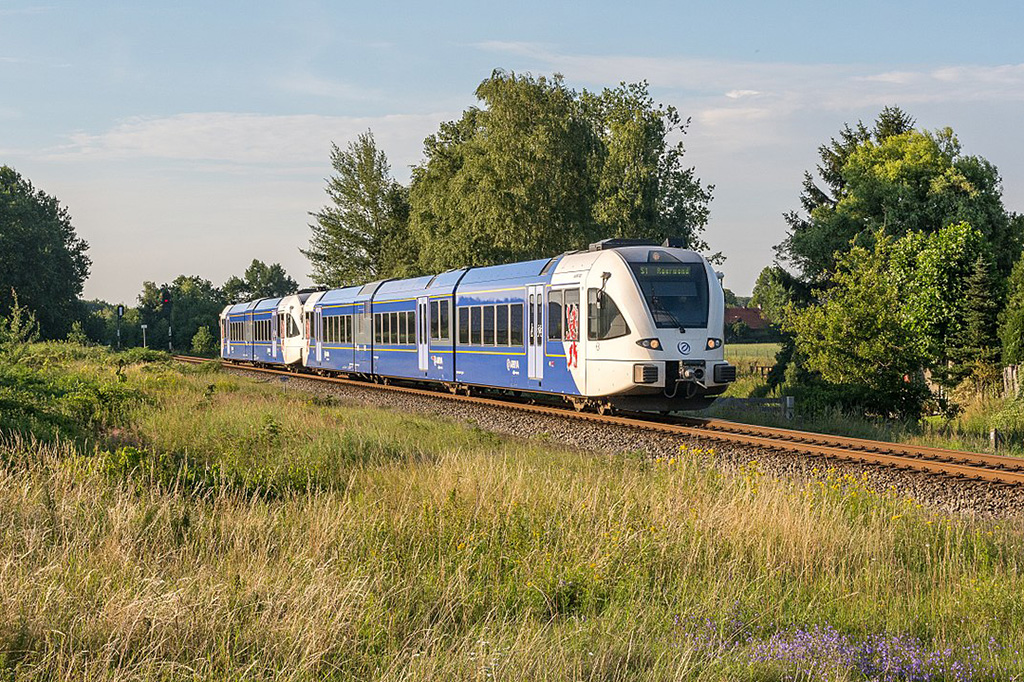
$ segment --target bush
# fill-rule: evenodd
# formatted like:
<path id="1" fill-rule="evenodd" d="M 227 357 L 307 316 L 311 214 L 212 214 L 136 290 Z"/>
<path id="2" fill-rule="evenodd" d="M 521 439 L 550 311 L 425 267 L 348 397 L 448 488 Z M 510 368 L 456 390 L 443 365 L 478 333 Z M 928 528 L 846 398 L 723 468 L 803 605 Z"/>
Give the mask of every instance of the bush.
<path id="1" fill-rule="evenodd" d="M 218 345 L 217 339 L 213 335 L 208 326 L 200 326 L 192 340 L 192 352 L 201 356 L 212 356 L 217 349 Z"/>

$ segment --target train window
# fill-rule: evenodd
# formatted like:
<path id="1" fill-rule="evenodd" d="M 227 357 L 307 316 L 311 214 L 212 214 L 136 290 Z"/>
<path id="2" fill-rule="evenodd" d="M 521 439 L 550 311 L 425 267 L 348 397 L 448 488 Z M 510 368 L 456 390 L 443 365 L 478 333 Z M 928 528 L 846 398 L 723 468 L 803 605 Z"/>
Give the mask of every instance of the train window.
<path id="1" fill-rule="evenodd" d="M 496 345 L 505 346 L 509 345 L 509 307 L 506 303 L 496 306 Z"/>
<path id="2" fill-rule="evenodd" d="M 480 306 L 474 306 L 469 309 L 471 314 L 470 331 L 471 335 L 470 342 L 471 345 L 481 345 L 482 309 Z"/>
<path id="3" fill-rule="evenodd" d="M 551 290 L 548 294 L 548 340 L 562 340 L 562 325 L 563 315 L 562 311 L 563 303 L 563 292 L 559 290 Z"/>
<path id="4" fill-rule="evenodd" d="M 406 312 L 401 312 L 397 313 L 398 325 L 398 336 L 397 343 L 402 344 L 406 343 L 407 334 L 406 319 Z"/>
<path id="5" fill-rule="evenodd" d="M 524 309 L 522 303 L 510 304 L 510 345 L 515 346 L 523 346 L 523 329 L 524 317 L 523 319 Z"/>
<path id="6" fill-rule="evenodd" d="M 352 343 L 353 339 L 353 315 L 348 315 L 345 317 L 346 325 L 346 334 L 345 343 Z"/>
<path id="7" fill-rule="evenodd" d="M 395 344 L 399 343 L 398 337 L 399 337 L 398 317 L 399 317 L 397 312 L 390 313 L 390 343 Z"/>
<path id="8" fill-rule="evenodd" d="M 656 325 L 660 328 L 677 328 L 706 327 L 708 322 L 709 295 L 708 280 L 704 266 L 698 263 L 681 263 L 677 261 L 657 264 L 647 263 L 629 263 Z M 651 251 L 652 257 L 659 252 Z"/>
<path id="9" fill-rule="evenodd" d="M 493 305 L 483 306 L 482 327 L 482 345 L 494 345 L 495 341 L 495 310 Z"/>
<path id="10" fill-rule="evenodd" d="M 588 340 L 603 340 L 619 337 L 629 333 L 629 327 L 614 301 L 607 292 L 592 288 L 588 290 Z"/>
<path id="11" fill-rule="evenodd" d="M 373 336 L 375 344 L 381 344 L 381 328 L 380 313 L 375 313 L 373 316 Z"/>
<path id="12" fill-rule="evenodd" d="M 470 310 L 468 307 L 457 308 L 458 316 L 458 344 L 469 345 L 469 332 L 470 326 L 469 322 Z"/>
<path id="13" fill-rule="evenodd" d="M 566 341 L 579 341 L 580 337 L 580 322 L 581 320 L 579 307 L 580 299 L 580 294 L 579 289 L 575 289 L 564 290 L 564 301 L 563 305 L 564 317 L 564 326 L 563 339 Z"/>
<path id="14" fill-rule="evenodd" d="M 407 319 L 407 344 L 416 344 L 415 331 L 415 315 L 414 311 L 409 311 L 406 313 Z"/>
<path id="15" fill-rule="evenodd" d="M 430 301 L 430 336 L 431 340 L 440 340 L 439 329 L 439 321 L 440 317 L 439 312 L 439 301 Z"/>
<path id="16" fill-rule="evenodd" d="M 440 338 L 444 340 L 450 340 L 450 300 L 444 300 L 440 302 L 440 320 L 439 324 L 440 328 Z"/>

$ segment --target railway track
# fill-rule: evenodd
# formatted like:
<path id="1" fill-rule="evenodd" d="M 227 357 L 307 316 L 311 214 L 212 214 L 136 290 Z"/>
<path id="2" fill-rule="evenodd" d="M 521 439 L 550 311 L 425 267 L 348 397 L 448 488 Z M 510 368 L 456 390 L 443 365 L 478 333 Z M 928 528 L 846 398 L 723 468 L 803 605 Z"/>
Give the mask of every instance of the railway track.
<path id="1" fill-rule="evenodd" d="M 778 428 L 757 426 L 715 419 L 681 418 L 660 418 L 636 415 L 601 415 L 555 406 L 495 399 L 481 396 L 451 395 L 434 390 L 383 383 L 370 383 L 365 381 L 244 365 L 228 365 L 247 371 L 290 377 L 296 376 L 313 380 L 459 401 L 604 424 L 610 424 L 680 436 L 687 436 L 831 460 L 864 463 L 962 480 L 984 481 L 1007 486 L 1024 486 L 1024 459 L 1004 456 L 850 438 Z M 179 361 L 191 363 L 212 362 L 207 359 L 188 356 L 173 356 Z"/>

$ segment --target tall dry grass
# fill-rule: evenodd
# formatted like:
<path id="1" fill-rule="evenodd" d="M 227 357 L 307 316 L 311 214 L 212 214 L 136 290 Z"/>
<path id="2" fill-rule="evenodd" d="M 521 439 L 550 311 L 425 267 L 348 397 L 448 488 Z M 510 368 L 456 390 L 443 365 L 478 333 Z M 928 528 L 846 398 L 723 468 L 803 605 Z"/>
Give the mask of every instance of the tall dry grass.
<path id="1" fill-rule="evenodd" d="M 768 637 L 792 627 L 829 626 L 856 638 L 879 633 L 909 634 L 932 648 L 952 646 L 989 677 L 1016 674 L 1024 630 L 1022 524 L 944 518 L 905 501 L 868 492 L 856 480 L 835 478 L 804 486 L 763 476 L 754 464 L 735 477 L 707 467 L 688 449 L 667 460 L 562 450 L 542 443 L 505 441 L 478 429 L 417 416 L 321 401 L 232 377 L 142 365 L 128 370 L 129 382 L 152 397 L 95 452 L 7 437 L 0 452 L 0 669 L 20 679 L 774 679 L 800 668 L 789 661 L 755 661 L 750 652 Z M 858 679 L 851 671 L 835 669 L 827 677 Z"/>

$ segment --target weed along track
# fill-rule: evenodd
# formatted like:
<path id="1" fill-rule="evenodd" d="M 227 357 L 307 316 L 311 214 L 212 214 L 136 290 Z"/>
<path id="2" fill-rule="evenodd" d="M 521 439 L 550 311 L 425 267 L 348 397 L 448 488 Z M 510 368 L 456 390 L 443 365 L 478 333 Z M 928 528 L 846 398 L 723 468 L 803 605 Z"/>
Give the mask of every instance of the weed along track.
<path id="1" fill-rule="evenodd" d="M 245 365 L 225 365 L 233 370 L 311 381 L 321 386 L 345 387 L 433 400 L 437 404 L 500 409 L 507 415 L 511 411 L 527 415 L 536 422 L 552 419 L 565 424 L 587 424 L 615 428 L 637 434 L 639 438 L 634 448 L 648 450 L 650 441 L 666 436 L 707 445 L 709 441 L 717 443 L 722 452 L 737 450 L 756 453 L 755 459 L 774 458 L 788 474 L 852 466 L 857 471 L 868 471 L 879 477 L 879 485 L 952 510 L 1002 514 L 1019 514 L 1024 497 L 1024 459 L 928 447 L 922 447 L 743 424 L 714 419 L 677 418 L 648 415 L 603 415 L 526 401 L 447 393 L 409 386 L 368 382 L 348 378 L 332 377 Z M 573 444 L 585 447 L 590 443 L 599 448 L 607 441 L 603 436 L 569 438 Z M 206 359 L 177 356 L 183 362 L 210 362 Z M 611 447 L 622 449 L 631 447 L 620 440 Z"/>

